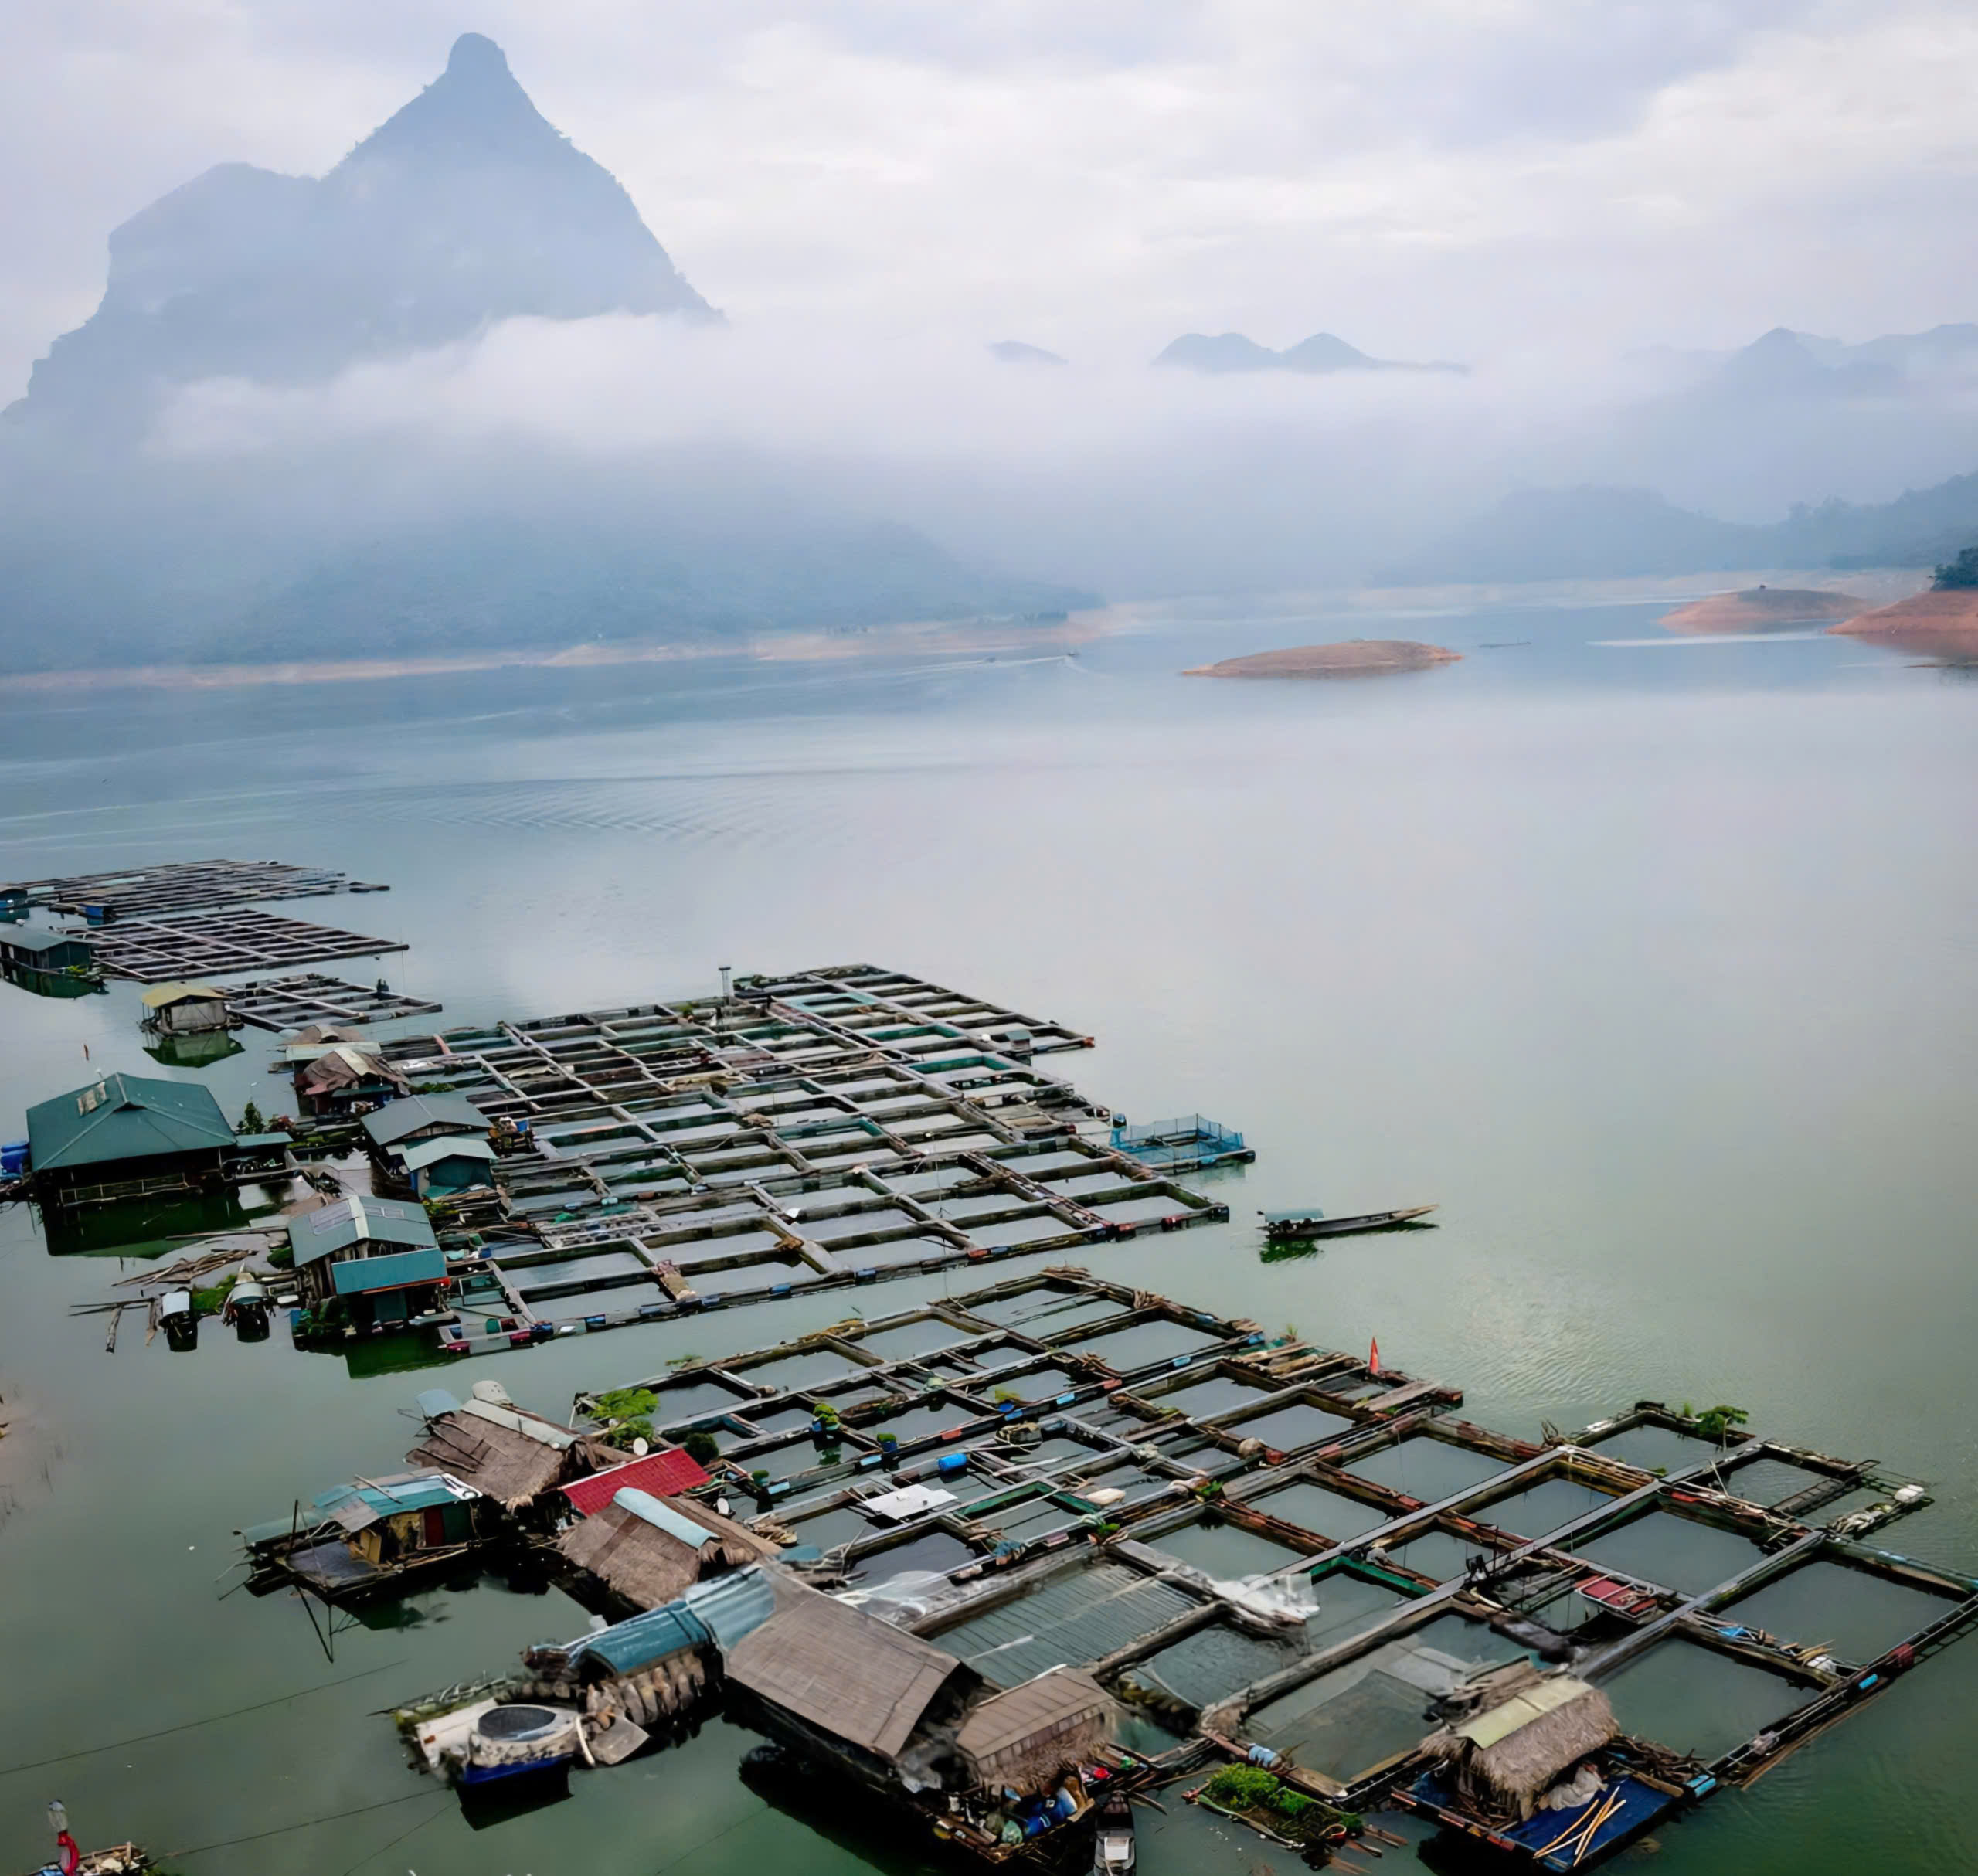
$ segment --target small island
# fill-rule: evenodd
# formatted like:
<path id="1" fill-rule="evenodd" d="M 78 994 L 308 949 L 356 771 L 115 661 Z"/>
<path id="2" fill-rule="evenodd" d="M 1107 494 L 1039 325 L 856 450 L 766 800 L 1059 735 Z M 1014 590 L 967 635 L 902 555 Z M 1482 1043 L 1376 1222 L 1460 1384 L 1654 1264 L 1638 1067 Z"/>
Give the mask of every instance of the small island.
<path id="1" fill-rule="evenodd" d="M 1716 594 L 1680 607 L 1662 617 L 1658 624 L 1666 630 L 1689 635 L 1762 632 L 1812 624 L 1824 625 L 1854 617 L 1866 603 L 1857 596 L 1834 590 L 1774 588 L 1762 585 L 1751 590 Z"/>
<path id="2" fill-rule="evenodd" d="M 1978 547 L 1965 549 L 1952 562 L 1936 567 L 1932 587 L 1895 603 L 1856 614 L 1829 628 L 1830 631 L 1962 666 L 1978 664 Z"/>
<path id="3" fill-rule="evenodd" d="M 1311 678 L 1363 676 L 1424 669 L 1460 660 L 1462 654 L 1440 647 L 1412 641 L 1362 639 L 1262 652 L 1185 670 L 1181 675 L 1224 678 Z"/>

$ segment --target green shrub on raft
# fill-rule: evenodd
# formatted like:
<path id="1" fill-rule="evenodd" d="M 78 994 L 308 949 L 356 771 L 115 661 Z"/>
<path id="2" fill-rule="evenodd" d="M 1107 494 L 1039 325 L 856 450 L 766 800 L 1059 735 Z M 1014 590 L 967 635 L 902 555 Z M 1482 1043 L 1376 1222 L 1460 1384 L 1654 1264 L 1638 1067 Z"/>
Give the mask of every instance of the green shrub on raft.
<path id="1" fill-rule="evenodd" d="M 237 1275 L 229 1274 L 211 1286 L 194 1288 L 191 1293 L 195 1314 L 202 1317 L 216 1316 L 221 1314 L 230 1293 L 238 1280 Z"/>
<path id="2" fill-rule="evenodd" d="M 1211 1776 L 1202 1789 L 1204 1794 L 1215 1802 L 1231 1809 L 1242 1810 L 1269 1805 L 1283 1789 L 1280 1780 L 1266 1770 L 1246 1764 L 1222 1766 Z"/>
<path id="3" fill-rule="evenodd" d="M 595 1397 L 595 1403 L 600 1419 L 613 1420 L 651 1416 L 658 1406 L 658 1396 L 653 1390 L 640 1387 L 608 1391 Z"/>

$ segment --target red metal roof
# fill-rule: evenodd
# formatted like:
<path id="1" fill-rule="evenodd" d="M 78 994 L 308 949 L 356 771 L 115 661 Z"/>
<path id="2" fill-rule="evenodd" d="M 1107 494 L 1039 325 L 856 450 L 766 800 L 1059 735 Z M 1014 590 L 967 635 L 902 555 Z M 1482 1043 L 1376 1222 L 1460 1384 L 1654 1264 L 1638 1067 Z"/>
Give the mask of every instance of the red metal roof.
<path id="1" fill-rule="evenodd" d="M 588 1517 L 610 1504 L 618 1491 L 630 1487 L 661 1497 L 677 1494 L 708 1482 L 709 1476 L 700 1464 L 680 1448 L 666 1448 L 562 1487 L 576 1511 Z"/>

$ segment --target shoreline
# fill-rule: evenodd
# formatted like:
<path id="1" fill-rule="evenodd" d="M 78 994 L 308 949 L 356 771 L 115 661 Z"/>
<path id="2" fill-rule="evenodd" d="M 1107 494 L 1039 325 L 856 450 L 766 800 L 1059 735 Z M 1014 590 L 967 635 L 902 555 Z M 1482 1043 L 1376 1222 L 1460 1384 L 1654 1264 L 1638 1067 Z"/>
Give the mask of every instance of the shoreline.
<path id="1" fill-rule="evenodd" d="M 760 663 L 811 663 L 926 653 L 1069 652 L 1106 634 L 1104 611 L 1091 611 L 1027 628 L 1016 621 L 922 621 L 841 631 L 814 631 L 753 637 L 726 644 L 701 641 L 514 648 L 446 655 L 219 664 L 152 664 L 0 673 L 0 695 L 64 695 L 121 689 L 189 692 L 458 675 L 507 669 L 570 670 L 732 659 Z"/>

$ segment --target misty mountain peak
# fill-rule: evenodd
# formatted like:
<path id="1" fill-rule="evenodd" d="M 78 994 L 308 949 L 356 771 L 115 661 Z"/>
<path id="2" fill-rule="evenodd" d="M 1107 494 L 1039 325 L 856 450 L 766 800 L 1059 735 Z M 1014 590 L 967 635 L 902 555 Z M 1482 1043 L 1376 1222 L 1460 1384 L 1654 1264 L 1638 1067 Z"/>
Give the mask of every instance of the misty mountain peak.
<path id="1" fill-rule="evenodd" d="M 561 134 L 542 116 L 511 70 L 505 56 L 494 40 L 477 33 L 466 33 L 455 41 L 443 74 L 357 146 L 338 168 L 379 158 L 515 159 L 545 155 L 551 145 L 566 147 Z"/>
<path id="2" fill-rule="evenodd" d="M 1418 364 L 1373 358 L 1331 333 L 1320 332 L 1282 352 L 1268 348 L 1239 332 L 1217 334 L 1187 333 L 1171 343 L 1152 362 L 1156 366 L 1210 374 L 1283 371 L 1309 375 L 1365 371 L 1426 371 L 1462 373 L 1467 367 L 1445 362 Z"/>
<path id="3" fill-rule="evenodd" d="M 470 32 L 461 34 L 450 49 L 444 77 L 461 82 L 495 84 L 514 82 L 505 56 L 494 41 L 480 33 Z"/>
<path id="4" fill-rule="evenodd" d="M 719 318 L 672 264 L 620 184 L 539 114 L 493 39 L 468 32 L 455 41 L 444 72 L 319 179 L 284 176 L 245 164 L 223 164 L 163 197 L 111 233 L 110 276 L 102 303 L 84 325 L 56 340 L 9 415 L 124 430 L 142 427 L 158 399 L 174 386 L 216 376 L 291 384 L 328 378 L 357 361 L 448 344 L 508 317 L 573 319 L 611 313 Z"/>

